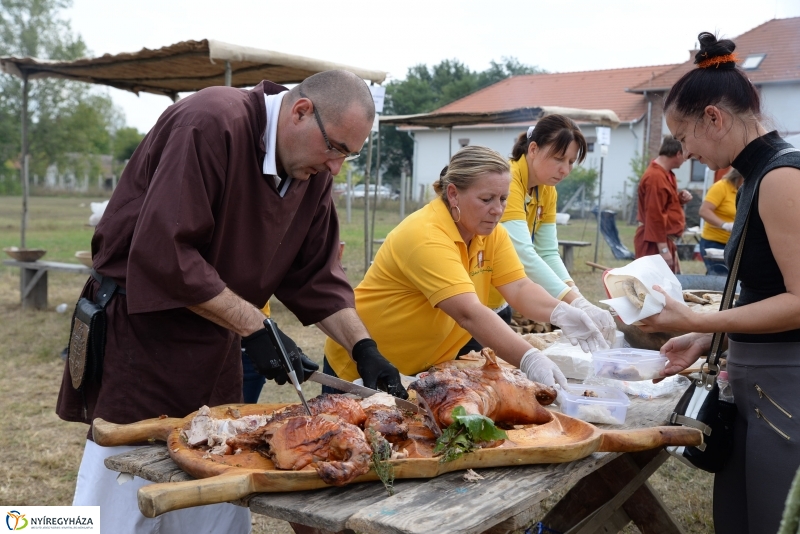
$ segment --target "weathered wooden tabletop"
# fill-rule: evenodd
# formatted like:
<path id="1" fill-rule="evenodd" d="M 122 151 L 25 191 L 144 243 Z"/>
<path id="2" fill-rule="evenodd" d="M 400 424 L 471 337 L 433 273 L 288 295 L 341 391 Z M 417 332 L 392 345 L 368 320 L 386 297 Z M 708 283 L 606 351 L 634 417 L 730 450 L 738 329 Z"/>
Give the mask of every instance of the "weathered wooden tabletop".
<path id="1" fill-rule="evenodd" d="M 391 497 L 380 483 L 355 484 L 347 487 L 297 492 L 256 494 L 236 504 L 249 506 L 251 511 L 291 522 L 296 531 L 321 533 L 356 531 L 360 533 L 501 533 L 525 527 L 541 516 L 540 504 L 547 497 L 571 487 L 580 480 L 620 457 L 621 453 L 595 453 L 583 459 L 567 463 L 481 469 L 476 471 L 485 479 L 474 482 L 465 481 L 463 471 L 449 473 L 432 479 L 395 480 L 395 494 Z M 106 459 L 106 466 L 114 471 L 130 473 L 153 482 L 181 481 L 192 479 L 170 459 L 165 445 L 153 445 Z M 633 398 L 629 407 L 625 425 L 609 427 L 617 429 L 650 427 L 662 425 L 678 400 L 678 394 L 649 400 Z M 639 485 L 650 475 L 644 472 Z M 312 528 L 303 529 L 301 524 Z"/>

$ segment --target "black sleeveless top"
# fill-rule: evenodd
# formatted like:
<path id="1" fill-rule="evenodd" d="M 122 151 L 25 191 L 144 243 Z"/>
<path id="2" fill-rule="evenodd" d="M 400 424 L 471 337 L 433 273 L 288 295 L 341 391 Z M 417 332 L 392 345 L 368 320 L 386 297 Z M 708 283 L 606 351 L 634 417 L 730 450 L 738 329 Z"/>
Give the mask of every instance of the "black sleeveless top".
<path id="1" fill-rule="evenodd" d="M 734 303 L 736 307 L 760 301 L 786 292 L 783 276 L 771 250 L 763 222 L 758 210 L 758 189 L 755 183 L 772 169 L 782 167 L 792 167 L 800 169 L 800 152 L 790 152 L 771 162 L 770 161 L 781 149 L 793 147 L 773 131 L 752 141 L 744 148 L 731 165 L 743 175 L 744 183 L 737 199 L 737 214 L 733 232 L 726 248 L 725 255 L 727 265 L 731 268 L 746 214 L 747 201 L 752 197 L 751 213 L 738 273 L 741 286 L 739 299 Z M 800 341 L 800 329 L 768 334 L 753 334 L 729 333 L 729 339 L 739 342 L 757 343 L 796 342 Z M 800 239 L 800 229 L 796 230 Z"/>

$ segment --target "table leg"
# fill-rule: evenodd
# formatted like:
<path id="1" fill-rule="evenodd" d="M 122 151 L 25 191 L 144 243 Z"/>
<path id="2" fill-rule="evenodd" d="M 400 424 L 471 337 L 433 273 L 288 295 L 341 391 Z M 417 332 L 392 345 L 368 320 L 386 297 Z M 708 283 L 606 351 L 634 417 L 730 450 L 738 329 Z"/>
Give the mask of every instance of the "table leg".
<path id="1" fill-rule="evenodd" d="M 308 526 L 297 523 L 289 522 L 289 524 L 293 530 L 297 534 L 356 534 L 351 529 L 346 529 L 337 533 L 327 530 Z"/>
<path id="2" fill-rule="evenodd" d="M 563 245 L 563 262 L 566 269 L 569 273 L 572 269 L 574 260 L 574 247 L 569 245 Z"/>
<path id="3" fill-rule="evenodd" d="M 593 532 L 609 523 L 616 524 L 626 516 L 632 520 L 643 534 L 657 533 L 679 534 L 683 531 L 665 508 L 662 502 L 645 481 L 668 457 L 667 453 L 658 450 L 622 455 L 610 463 L 579 481 L 568 493 L 541 521 L 545 525 L 560 532 Z"/>
<path id="4" fill-rule="evenodd" d="M 47 269 L 34 269 L 20 268 L 20 288 L 22 309 L 47 309 Z"/>

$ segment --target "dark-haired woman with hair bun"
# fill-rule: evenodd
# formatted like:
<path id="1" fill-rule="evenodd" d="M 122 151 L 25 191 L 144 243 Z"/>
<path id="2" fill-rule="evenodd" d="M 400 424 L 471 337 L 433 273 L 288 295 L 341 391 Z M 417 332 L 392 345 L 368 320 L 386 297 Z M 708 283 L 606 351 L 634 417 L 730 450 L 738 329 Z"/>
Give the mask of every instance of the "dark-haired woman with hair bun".
<path id="1" fill-rule="evenodd" d="M 587 151 L 587 143 L 576 123 L 564 115 L 553 114 L 543 118 L 518 137 L 511 154 L 511 184 L 507 207 L 501 221 L 509 235 L 530 279 L 541 286 L 552 296 L 584 311 L 593 321 L 609 345 L 614 344 L 616 328 L 610 313 L 592 304 L 582 296 L 563 263 L 558 251 L 558 241 L 555 221 L 557 194 L 555 186 L 571 172 L 574 162 L 583 162 Z M 506 304 L 497 291 L 491 291 L 489 306 L 499 312 Z"/>
<path id="2" fill-rule="evenodd" d="M 716 533 L 772 533 L 778 530 L 785 499 L 800 462 L 800 239 L 800 152 L 762 125 L 759 93 L 736 63 L 735 44 L 729 40 L 719 40 L 711 33 L 701 33 L 695 69 L 684 75 L 672 88 L 663 104 L 667 125 L 687 153 L 715 170 L 731 166 L 744 177 L 731 234 L 725 249 L 725 261 L 731 269 L 739 242 L 744 236 L 745 242 L 738 270 L 741 289 L 734 308 L 714 314 L 697 314 L 665 295 L 668 303 L 662 312 L 644 321 L 646 331 L 685 331 L 694 332 L 668 341 L 661 350 L 670 360 L 664 375 L 677 374 L 709 351 L 713 332 L 727 332 L 728 344 L 727 371 L 737 408 L 732 455 L 723 470 L 716 474 L 714 486 L 714 520 Z"/>

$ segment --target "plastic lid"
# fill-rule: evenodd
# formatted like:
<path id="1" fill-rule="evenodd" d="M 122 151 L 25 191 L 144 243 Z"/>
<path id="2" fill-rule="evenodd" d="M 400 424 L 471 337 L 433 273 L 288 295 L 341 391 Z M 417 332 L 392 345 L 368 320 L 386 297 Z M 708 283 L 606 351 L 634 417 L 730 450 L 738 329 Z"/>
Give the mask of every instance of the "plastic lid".
<path id="1" fill-rule="evenodd" d="M 619 362 L 647 362 L 663 360 L 666 361 L 666 357 L 659 353 L 659 351 L 631 348 L 612 348 L 592 352 L 593 360 Z"/>
<path id="2" fill-rule="evenodd" d="M 726 371 L 720 371 L 718 375 L 718 379 L 721 380 L 728 380 L 728 372 Z"/>

